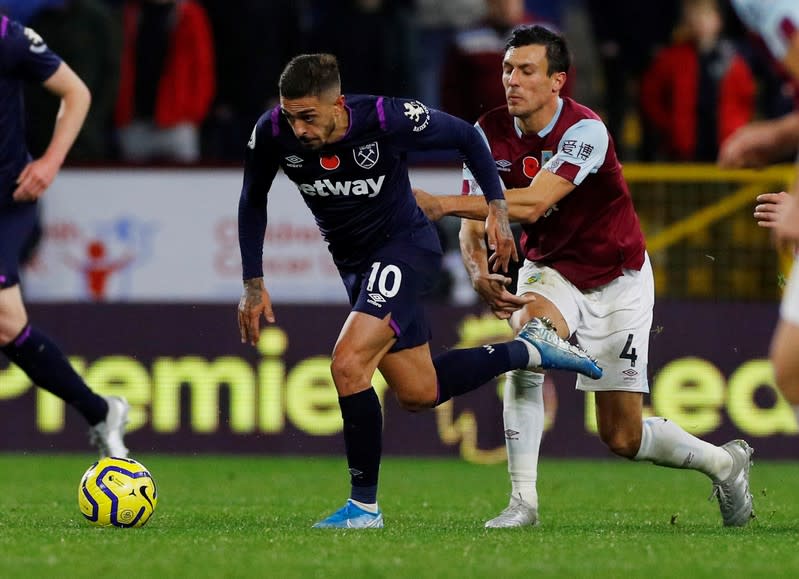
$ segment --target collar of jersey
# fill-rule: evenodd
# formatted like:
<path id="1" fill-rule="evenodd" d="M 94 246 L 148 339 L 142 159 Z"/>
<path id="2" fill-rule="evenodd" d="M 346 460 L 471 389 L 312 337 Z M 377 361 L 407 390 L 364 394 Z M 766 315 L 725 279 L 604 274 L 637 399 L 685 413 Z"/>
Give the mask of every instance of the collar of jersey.
<path id="1" fill-rule="evenodd" d="M 558 104 L 555 113 L 547 126 L 536 134 L 541 138 L 546 137 L 553 129 L 561 113 L 563 105 L 563 101 L 561 97 L 558 97 Z M 524 135 L 518 124 L 518 119 L 514 118 L 514 126 L 516 133 L 519 138 L 523 138 Z"/>

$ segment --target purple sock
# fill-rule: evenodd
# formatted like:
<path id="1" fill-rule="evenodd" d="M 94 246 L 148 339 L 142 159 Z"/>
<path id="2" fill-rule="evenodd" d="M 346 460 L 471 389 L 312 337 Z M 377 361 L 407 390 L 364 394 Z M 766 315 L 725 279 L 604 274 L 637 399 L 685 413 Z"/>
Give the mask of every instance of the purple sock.
<path id="1" fill-rule="evenodd" d="M 28 324 L 15 339 L 0 349 L 8 358 L 25 372 L 34 384 L 47 390 L 78 410 L 92 426 L 104 420 L 108 411 L 106 400 L 93 392 L 76 372 L 62 352 L 46 335 Z"/>
<path id="2" fill-rule="evenodd" d="M 511 370 L 526 368 L 529 361 L 529 354 L 525 345 L 516 339 L 509 342 L 486 345 L 476 348 L 451 350 L 434 358 L 433 362 L 437 373 L 438 389 L 438 396 L 435 406 L 440 405 L 453 397 L 467 393 L 490 381 L 497 376 Z"/>

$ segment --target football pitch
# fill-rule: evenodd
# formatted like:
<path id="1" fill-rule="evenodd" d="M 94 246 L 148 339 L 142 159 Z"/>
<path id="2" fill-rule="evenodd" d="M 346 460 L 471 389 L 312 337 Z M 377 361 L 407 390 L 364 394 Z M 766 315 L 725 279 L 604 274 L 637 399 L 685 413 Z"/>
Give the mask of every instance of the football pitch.
<path id="1" fill-rule="evenodd" d="M 701 474 L 617 461 L 543 461 L 538 474 L 542 524 L 537 528 L 485 530 L 482 523 L 496 514 L 507 501 L 506 465 L 478 466 L 451 459 L 386 458 L 383 465 L 380 498 L 386 526 L 383 530 L 342 531 L 310 529 L 312 523 L 342 505 L 349 489 L 344 459 L 249 456 L 198 456 L 136 455 L 150 470 L 158 484 L 159 502 L 152 520 L 142 529 L 90 528 L 77 509 L 77 486 L 82 473 L 95 460 L 89 455 L 2 454 L 0 464 L 0 578 L 77 577 L 275 577 L 437 577 L 586 577 L 597 578 L 676 577 L 799 577 L 799 463 L 755 462 L 751 477 L 757 517 L 746 529 L 723 529 L 715 500 L 707 501 L 712 486 Z"/>

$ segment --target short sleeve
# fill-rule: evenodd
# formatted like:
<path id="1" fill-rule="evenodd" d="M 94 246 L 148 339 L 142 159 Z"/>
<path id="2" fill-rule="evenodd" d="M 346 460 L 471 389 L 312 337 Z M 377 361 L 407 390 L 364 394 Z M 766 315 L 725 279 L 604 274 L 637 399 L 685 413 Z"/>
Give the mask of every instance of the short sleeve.
<path id="1" fill-rule="evenodd" d="M 464 162 L 462 176 L 463 180 L 461 194 L 464 195 L 484 195 L 482 190 L 472 172 Z M 474 126 L 490 151 L 490 144 L 484 131 L 478 121 Z"/>
<path id="2" fill-rule="evenodd" d="M 582 119 L 565 131 L 558 145 L 557 151 L 543 168 L 571 182 L 575 185 L 579 185 L 590 173 L 596 173 L 604 163 L 609 145 L 609 138 L 607 129 L 601 121 L 594 119 Z"/>
<path id="3" fill-rule="evenodd" d="M 32 29 L 24 27 L 15 21 L 8 21 L 5 35 L 2 39 L 5 64 L 9 73 L 23 80 L 41 84 L 53 75 L 61 63 L 61 59 L 48 48 L 41 36 Z"/>

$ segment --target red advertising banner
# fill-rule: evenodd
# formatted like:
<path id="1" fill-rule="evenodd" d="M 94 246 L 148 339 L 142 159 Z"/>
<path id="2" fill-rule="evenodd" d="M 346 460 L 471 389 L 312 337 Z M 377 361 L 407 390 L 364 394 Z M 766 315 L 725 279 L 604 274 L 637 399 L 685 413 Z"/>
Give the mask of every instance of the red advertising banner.
<path id="1" fill-rule="evenodd" d="M 331 350 L 348 310 L 345 306 L 292 305 L 276 308 L 277 324 L 266 329 L 258 349 L 240 344 L 235 319 L 235 305 L 71 304 L 32 306 L 31 318 L 59 342 L 77 369 L 98 392 L 123 394 L 131 404 L 128 445 L 137 452 L 239 452 L 273 454 L 338 454 L 343 452 L 340 412 L 329 368 Z M 645 414 L 668 417 L 696 435 L 717 444 L 738 436 L 748 439 L 761 458 L 795 458 L 799 452 L 796 421 L 789 405 L 778 395 L 767 358 L 768 345 L 777 317 L 777 304 L 689 303 L 658 303 L 651 340 L 649 373 L 651 393 L 645 400 Z M 402 411 L 378 374 L 373 382 L 382 400 L 385 417 L 385 453 L 396 455 L 459 455 L 474 462 L 497 462 L 505 459 L 502 419 L 501 386 L 498 380 L 439 408 L 418 415 Z M 33 387 L 22 371 L 0 358 L 0 451 L 86 450 L 86 428 L 80 416 L 46 391 Z M 553 372 L 545 387 L 548 423 L 541 455 L 563 457 L 603 457 L 609 454 L 596 436 L 592 397 L 574 389 L 574 375 Z M 455 346 L 474 346 L 509 338 L 508 326 L 477 308 L 432 305 L 428 308 L 434 330 L 433 353 Z"/>

